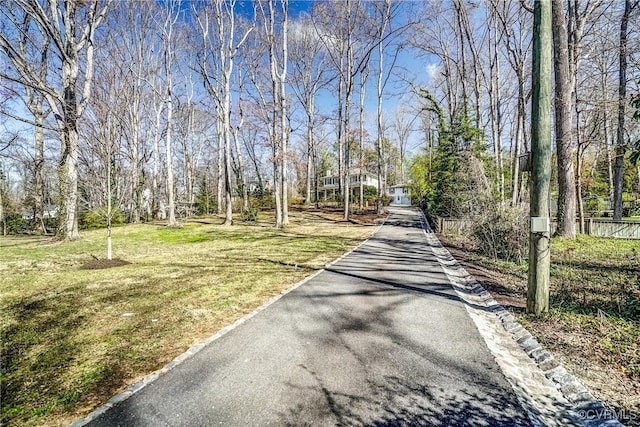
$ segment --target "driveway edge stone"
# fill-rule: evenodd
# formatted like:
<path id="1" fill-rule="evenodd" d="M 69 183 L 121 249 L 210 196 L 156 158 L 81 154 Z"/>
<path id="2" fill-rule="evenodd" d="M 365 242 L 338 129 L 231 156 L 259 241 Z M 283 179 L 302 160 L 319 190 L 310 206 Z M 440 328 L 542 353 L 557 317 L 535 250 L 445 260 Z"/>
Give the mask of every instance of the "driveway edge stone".
<path id="1" fill-rule="evenodd" d="M 500 322 L 505 331 L 509 333 L 519 346 L 553 384 L 573 407 L 570 412 L 578 416 L 580 424 L 588 427 L 613 426 L 624 426 L 617 419 L 614 413 L 607 409 L 602 402 L 594 397 L 579 379 L 567 372 L 560 362 L 537 341 L 530 332 L 519 323 L 516 318 L 494 299 L 490 293 L 471 275 L 462 267 L 436 237 L 427 222 L 424 213 L 420 210 L 422 217 L 423 230 L 439 262 L 445 271 L 452 285 L 461 298 L 468 303 L 481 306 L 491 311 Z"/>

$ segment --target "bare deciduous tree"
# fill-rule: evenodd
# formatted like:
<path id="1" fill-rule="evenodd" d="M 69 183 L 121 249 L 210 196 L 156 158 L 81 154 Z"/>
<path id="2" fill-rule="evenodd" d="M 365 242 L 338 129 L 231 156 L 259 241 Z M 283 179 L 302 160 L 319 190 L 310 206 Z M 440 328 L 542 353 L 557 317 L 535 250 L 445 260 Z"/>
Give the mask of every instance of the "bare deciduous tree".
<path id="1" fill-rule="evenodd" d="M 558 225 L 556 235 L 564 237 L 574 239 L 576 235 L 575 225 L 576 213 L 576 192 L 571 132 L 572 116 L 572 95 L 573 91 L 569 63 L 569 48 L 564 7 L 564 0 L 553 0 L 552 6 L 554 54 L 555 93 L 555 136 L 558 172 L 559 195 L 558 204 Z"/>
<path id="2" fill-rule="evenodd" d="M 625 0 L 625 6 L 620 21 L 619 46 L 619 75 L 618 98 L 618 123 L 614 181 L 614 219 L 619 220 L 622 218 L 622 203 L 624 164 L 624 158 L 626 150 L 625 137 L 625 124 L 627 97 L 627 75 L 628 53 L 628 23 L 632 10 L 638 5 L 638 1 Z"/>
<path id="3" fill-rule="evenodd" d="M 78 121 L 85 109 L 89 100 L 93 73 L 94 39 L 96 29 L 103 19 L 110 1 L 104 2 L 95 1 L 86 3 L 78 0 L 70 0 L 62 3 L 56 1 L 16 0 L 15 4 L 20 8 L 24 16 L 34 21 L 32 31 L 37 31 L 51 42 L 52 53 L 47 58 L 61 68 L 61 75 L 43 77 L 20 48 L 20 44 L 10 38 L 7 32 L 0 33 L 0 48 L 9 60 L 16 72 L 15 76 L 4 75 L 4 78 L 31 88 L 44 96 L 54 115 L 62 141 L 63 148 L 60 163 L 60 190 L 64 207 L 64 218 L 59 223 L 58 236 L 70 240 L 78 239 Z M 82 84 L 82 90 L 78 90 L 78 84 Z M 18 26 L 21 22 L 10 22 Z"/>
<path id="4" fill-rule="evenodd" d="M 491 7 L 498 21 L 501 32 L 501 38 L 507 51 L 508 61 L 517 78 L 517 98 L 515 140 L 513 144 L 511 173 L 512 177 L 511 188 L 511 204 L 514 206 L 520 203 L 521 199 L 520 195 L 522 182 L 520 178 L 521 172 L 519 165 L 519 158 L 526 148 L 525 128 L 526 118 L 526 107 L 528 96 L 526 88 L 526 66 L 528 62 L 531 46 L 530 27 L 531 17 L 529 12 L 518 3 L 505 0 L 491 0 Z"/>
<path id="5" fill-rule="evenodd" d="M 281 12 L 280 33 L 276 33 L 276 9 L 274 0 L 268 0 L 268 12 L 262 4 L 258 2 L 263 20 L 263 26 L 269 54 L 269 67 L 272 85 L 273 100 L 272 107 L 272 132 L 274 152 L 274 186 L 276 205 L 276 227 L 280 227 L 289 223 L 288 210 L 288 181 L 287 176 L 289 129 L 287 118 L 286 82 L 288 67 L 288 45 L 287 41 L 288 23 L 288 0 L 279 0 Z"/>
<path id="6" fill-rule="evenodd" d="M 305 188 L 305 201 L 308 205 L 312 199 L 311 192 L 313 184 L 315 202 L 318 203 L 318 176 L 317 167 L 318 157 L 314 131 L 315 126 L 316 100 L 318 90 L 326 86 L 332 79 L 328 69 L 324 65 L 328 58 L 323 44 L 314 29 L 310 18 L 303 17 L 294 22 L 290 34 L 290 57 L 292 69 L 292 77 L 290 81 L 294 93 L 305 111 L 307 122 L 307 145 L 306 154 L 307 158 Z"/>
<path id="7" fill-rule="evenodd" d="M 252 31 L 254 27 L 250 25 L 240 33 L 236 20 L 236 0 L 227 1 L 221 0 L 216 0 L 195 11 L 202 44 L 198 54 L 198 68 L 208 93 L 214 100 L 216 104 L 218 125 L 218 138 L 223 147 L 223 154 L 219 152 L 224 161 L 225 213 L 225 225 L 231 225 L 233 221 L 231 162 L 232 138 L 232 132 L 230 119 L 232 102 L 232 79 L 236 57 Z M 218 169 L 222 170 L 220 163 Z"/>

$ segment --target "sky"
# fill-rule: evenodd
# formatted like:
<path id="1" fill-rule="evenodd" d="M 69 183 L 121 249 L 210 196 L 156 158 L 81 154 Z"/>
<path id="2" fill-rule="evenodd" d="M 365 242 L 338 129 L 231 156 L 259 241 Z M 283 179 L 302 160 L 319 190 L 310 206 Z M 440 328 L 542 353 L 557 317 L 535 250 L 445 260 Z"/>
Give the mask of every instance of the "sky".
<path id="1" fill-rule="evenodd" d="M 403 107 L 408 108 L 412 106 L 407 93 L 403 93 L 404 89 L 399 85 L 399 81 L 404 79 L 416 82 L 416 87 L 428 83 L 429 70 L 433 70 L 433 66 L 429 67 L 424 58 L 418 58 L 414 53 L 406 49 L 400 51 L 396 64 L 396 71 L 398 75 L 391 78 L 385 89 L 383 105 L 388 124 L 393 113 L 398 108 Z M 372 70 L 369 77 L 366 89 L 365 108 L 365 126 L 371 136 L 376 134 L 377 85 L 376 65 L 372 65 Z M 334 116 L 337 106 L 334 87 L 320 91 L 317 103 L 319 115 Z M 290 0 L 289 7 L 289 16 L 294 19 L 301 14 L 309 14 L 316 2 L 300 0 Z M 253 16 L 254 4 L 250 1 L 238 1 L 236 6 L 240 12 Z M 356 89 L 353 96 L 352 127 L 358 127 L 358 108 L 359 96 Z M 21 128 L 25 129 L 30 126 L 20 123 L 10 123 L 4 122 L 13 129 Z M 24 108 L 16 103 L 15 109 L 16 113 L 24 112 Z M 377 65 L 377 49 L 373 53 L 372 62 Z M 302 138 L 305 130 L 301 129 L 298 135 L 293 135 L 293 138 Z M 385 67 L 392 63 L 389 56 L 385 61 Z M 26 130 L 25 138 L 30 140 L 30 131 Z M 413 137 L 419 140 L 418 133 Z M 292 100 L 294 94 L 289 90 Z M 327 129 L 332 132 L 334 126 Z M 410 146 L 417 146 L 413 142 Z"/>

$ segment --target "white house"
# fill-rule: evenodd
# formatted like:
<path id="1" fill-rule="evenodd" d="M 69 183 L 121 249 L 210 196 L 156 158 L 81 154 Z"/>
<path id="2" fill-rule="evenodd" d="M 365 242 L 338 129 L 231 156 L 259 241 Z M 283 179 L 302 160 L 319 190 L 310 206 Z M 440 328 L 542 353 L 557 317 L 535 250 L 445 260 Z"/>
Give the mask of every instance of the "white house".
<path id="1" fill-rule="evenodd" d="M 58 206 L 51 204 L 45 204 L 43 211 L 43 218 L 45 219 L 56 218 L 58 215 Z M 34 217 L 34 210 L 31 210 L 23 212 L 22 217 L 25 220 L 32 220 Z"/>
<path id="2" fill-rule="evenodd" d="M 399 184 L 388 187 L 388 194 L 392 199 L 389 206 L 411 206 L 411 196 L 409 187 L 405 184 Z"/>
<path id="3" fill-rule="evenodd" d="M 373 174 L 359 168 L 354 168 L 350 170 L 349 187 L 353 196 L 359 195 L 359 190 L 361 183 L 365 186 L 369 186 L 378 187 L 378 181 Z M 329 171 L 325 177 L 320 180 L 320 193 L 322 198 L 326 199 L 331 196 L 335 196 L 339 188 L 340 178 L 338 175 L 334 175 Z"/>

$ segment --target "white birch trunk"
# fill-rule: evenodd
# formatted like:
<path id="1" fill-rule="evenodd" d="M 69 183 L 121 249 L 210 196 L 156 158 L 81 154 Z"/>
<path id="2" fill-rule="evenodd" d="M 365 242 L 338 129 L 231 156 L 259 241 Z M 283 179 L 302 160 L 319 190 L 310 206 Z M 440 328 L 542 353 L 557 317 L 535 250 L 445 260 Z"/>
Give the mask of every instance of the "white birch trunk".
<path id="1" fill-rule="evenodd" d="M 159 196 L 159 191 L 160 161 L 160 151 L 161 127 L 160 129 L 161 121 L 161 116 L 163 108 L 163 102 L 158 102 L 155 106 L 155 125 L 153 141 L 153 151 L 152 155 L 153 159 L 153 170 L 151 196 L 152 216 L 155 220 L 160 218 L 159 207 L 160 209 Z"/>
<path id="2" fill-rule="evenodd" d="M 283 10 L 282 33 L 282 53 L 283 57 L 281 69 L 278 75 L 280 88 L 280 102 L 282 151 L 282 170 L 281 174 L 282 184 L 282 222 L 283 226 L 289 224 L 288 206 L 288 177 L 287 173 L 288 163 L 288 151 L 289 127 L 287 123 L 286 81 L 287 74 L 288 54 L 287 35 L 288 27 L 288 18 L 287 16 L 288 0 L 281 0 Z"/>

